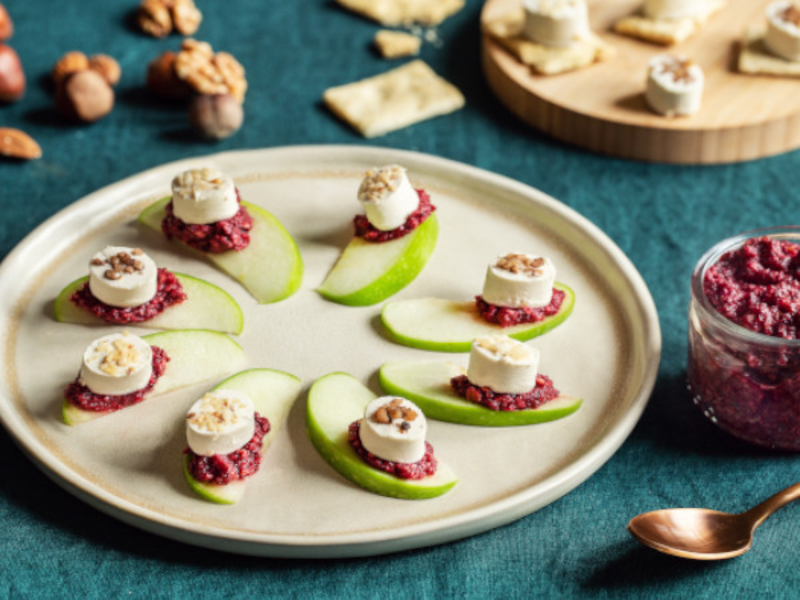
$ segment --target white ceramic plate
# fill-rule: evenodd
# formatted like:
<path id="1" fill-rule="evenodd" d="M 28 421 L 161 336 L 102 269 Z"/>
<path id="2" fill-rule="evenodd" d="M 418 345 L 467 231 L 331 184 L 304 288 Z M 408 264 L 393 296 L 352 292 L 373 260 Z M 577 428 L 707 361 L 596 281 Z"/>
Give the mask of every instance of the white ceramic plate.
<path id="1" fill-rule="evenodd" d="M 624 254 L 597 228 L 563 204 L 530 187 L 470 166 L 422 154 L 370 147 L 309 146 L 226 153 L 160 166 L 91 194 L 43 223 L 8 256 L 0 269 L 0 361 L 6 368 L 0 380 L 0 416 L 4 425 L 33 461 L 57 482 L 93 506 L 135 526 L 188 543 L 247 554 L 284 557 L 335 557 L 379 554 L 446 542 L 506 524 L 551 503 L 588 478 L 619 448 L 638 420 L 654 386 L 662 342 L 655 307 L 644 282 Z M 435 254 L 419 278 L 394 298 L 431 296 L 467 299 L 480 292 L 487 261 L 507 251 L 527 251 L 551 255 L 558 267 L 558 279 L 570 285 L 578 295 L 574 313 L 561 327 L 531 342 L 542 350 L 541 369 L 565 392 L 586 399 L 580 412 L 554 423 L 514 428 L 476 428 L 431 421 L 428 435 L 437 453 L 461 478 L 453 491 L 433 500 L 405 501 L 372 495 L 342 478 L 318 456 L 305 434 L 305 391 L 317 377 L 338 370 L 351 373 L 377 392 L 376 371 L 384 361 L 417 358 L 466 361 L 467 356 L 423 352 L 392 343 L 379 325 L 380 307 L 343 307 L 323 300 L 315 290 L 352 234 L 351 219 L 360 208 L 354 196 L 365 169 L 390 162 L 406 165 L 414 183 L 427 189 L 438 209 L 441 233 Z M 84 274 L 90 255 L 110 243 L 142 246 L 163 266 L 210 280 L 231 292 L 245 311 L 245 331 L 239 338 L 252 366 L 279 368 L 301 377 L 306 387 L 240 504 L 217 506 L 194 497 L 183 480 L 181 454 L 184 447 L 183 420 L 188 405 L 206 389 L 201 386 L 178 391 L 78 427 L 66 427 L 59 420 L 63 386 L 75 377 L 85 345 L 113 328 L 58 324 L 52 318 L 52 301 L 63 285 Z M 137 226 L 134 218 L 148 203 L 168 193 L 172 175 L 193 166 L 211 166 L 236 177 L 242 197 L 275 213 L 299 243 L 306 267 L 303 287 L 293 297 L 275 305 L 258 305 L 236 282 L 156 235 Z"/>

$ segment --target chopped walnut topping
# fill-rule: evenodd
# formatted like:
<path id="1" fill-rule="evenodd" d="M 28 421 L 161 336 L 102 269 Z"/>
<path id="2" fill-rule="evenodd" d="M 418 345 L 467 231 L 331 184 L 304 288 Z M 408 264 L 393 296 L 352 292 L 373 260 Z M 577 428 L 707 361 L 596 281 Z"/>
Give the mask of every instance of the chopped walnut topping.
<path id="1" fill-rule="evenodd" d="M 405 170 L 401 167 L 395 165 L 393 166 L 370 170 L 365 175 L 358 192 L 358 199 L 364 202 L 376 203 L 389 193 L 393 192 L 399 187 Z"/>
<path id="2" fill-rule="evenodd" d="M 786 22 L 794 25 L 800 28 L 800 8 L 792 3 L 779 13 L 779 18 Z"/>
<path id="3" fill-rule="evenodd" d="M 199 429 L 203 429 L 210 432 L 220 432 L 227 425 L 237 424 L 240 420 L 240 412 L 247 409 L 247 405 L 240 399 L 223 397 L 217 394 L 207 393 L 202 397 L 201 411 L 187 414 L 187 421 Z"/>
<path id="4" fill-rule="evenodd" d="M 661 73 L 671 75 L 673 79 L 676 83 L 692 83 L 695 79 L 690 70 L 695 64 L 690 60 L 682 58 L 670 57 L 671 60 L 660 63 Z"/>
<path id="5" fill-rule="evenodd" d="M 517 362 L 529 362 L 532 358 L 532 354 L 529 348 L 522 343 L 501 335 L 494 335 L 474 339 L 475 345 L 496 356 L 503 355 Z"/>
<path id="6" fill-rule="evenodd" d="M 135 345 L 132 343 L 120 338 L 115 340 L 110 346 L 106 344 L 102 344 L 97 349 L 106 353 L 100 364 L 100 369 L 105 373 L 115 377 L 132 373 L 134 365 L 140 360 L 140 354 Z"/>
<path id="7" fill-rule="evenodd" d="M 496 264 L 496 267 L 510 272 L 514 274 L 524 273 L 531 277 L 543 275 L 541 268 L 544 264 L 544 259 L 539 257 L 532 258 L 522 254 L 517 254 L 511 253 L 499 259 Z"/>
<path id="8" fill-rule="evenodd" d="M 223 52 L 214 53 L 212 47 L 207 43 L 192 39 L 188 39 L 183 42 L 181 49 L 176 56 L 174 64 L 174 71 L 178 78 L 186 82 L 197 92 L 204 95 L 231 94 L 239 103 L 243 103 L 247 85 L 244 67 L 230 54 Z"/>
<path id="9" fill-rule="evenodd" d="M 104 261 L 98 258 L 92 259 L 90 263 L 93 266 L 100 266 L 107 263 L 111 268 L 104 271 L 104 278 L 111 280 L 118 280 L 125 274 L 143 273 L 145 265 L 141 260 L 132 258 L 131 254 L 123 251 L 109 257 Z M 144 252 L 137 248 L 132 251 L 132 255 L 141 256 Z"/>
<path id="10" fill-rule="evenodd" d="M 403 400 L 399 398 L 394 399 L 378 408 L 374 414 L 374 418 L 377 423 L 384 424 L 392 424 L 395 420 L 399 420 L 398 427 L 402 432 L 408 431 L 411 427 L 410 422 L 414 421 L 418 417 L 418 413 L 410 407 L 402 406 Z"/>

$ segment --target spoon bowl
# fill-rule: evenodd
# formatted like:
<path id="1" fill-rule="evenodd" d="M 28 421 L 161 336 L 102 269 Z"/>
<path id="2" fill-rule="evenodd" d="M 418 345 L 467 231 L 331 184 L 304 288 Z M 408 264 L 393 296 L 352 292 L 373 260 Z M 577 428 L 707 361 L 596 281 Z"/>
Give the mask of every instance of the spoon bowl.
<path id="1" fill-rule="evenodd" d="M 657 510 L 636 516 L 628 523 L 628 530 L 642 544 L 671 555 L 700 560 L 715 560 L 731 558 L 743 554 L 751 548 L 755 529 L 769 516 L 782 507 L 800 497 L 800 482 L 778 493 L 744 513 L 732 514 L 703 508 L 682 508 Z"/>

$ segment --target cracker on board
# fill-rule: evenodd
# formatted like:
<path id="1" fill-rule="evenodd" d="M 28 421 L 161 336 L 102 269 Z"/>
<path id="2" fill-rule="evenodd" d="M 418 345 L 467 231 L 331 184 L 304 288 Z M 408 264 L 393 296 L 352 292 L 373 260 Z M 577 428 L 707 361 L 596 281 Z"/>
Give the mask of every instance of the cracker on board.
<path id="1" fill-rule="evenodd" d="M 374 39 L 374 43 L 383 58 L 396 58 L 415 55 L 419 53 L 421 42 L 420 38 L 412 34 L 398 31 L 381 30 L 376 33 Z"/>
<path id="2" fill-rule="evenodd" d="M 418 59 L 404 65 L 370 78 L 325 90 L 323 100 L 332 112 L 355 128 L 365 137 L 375 137 L 439 115 L 447 114 L 463 107 L 465 102 L 463 95 L 457 88 L 436 74 L 424 61 Z"/>
<path id="3" fill-rule="evenodd" d="M 533 42 L 523 35 L 524 12 L 520 9 L 506 14 L 486 24 L 487 33 L 495 39 L 521 62 L 540 74 L 551 75 L 575 70 L 611 58 L 615 53 L 615 49 L 592 32 L 587 38 L 575 41 L 571 46 L 564 48 L 547 46 Z"/>
<path id="4" fill-rule="evenodd" d="M 762 25 L 751 25 L 745 31 L 738 60 L 738 70 L 743 73 L 799 77 L 800 73 L 800 62 L 787 60 L 771 53 L 762 42 L 767 29 Z"/>
<path id="5" fill-rule="evenodd" d="M 673 45 L 684 41 L 697 32 L 714 13 L 724 7 L 726 0 L 708 0 L 703 10 L 694 16 L 675 19 L 656 19 L 644 16 L 641 8 L 634 14 L 628 16 L 615 23 L 614 30 L 618 33 L 651 42 L 664 45 Z"/>
<path id="6" fill-rule="evenodd" d="M 466 0 L 336 0 L 339 5 L 361 15 L 379 22 L 386 26 L 402 26 L 416 23 L 431 26 L 437 25 L 445 19 L 463 8 Z"/>

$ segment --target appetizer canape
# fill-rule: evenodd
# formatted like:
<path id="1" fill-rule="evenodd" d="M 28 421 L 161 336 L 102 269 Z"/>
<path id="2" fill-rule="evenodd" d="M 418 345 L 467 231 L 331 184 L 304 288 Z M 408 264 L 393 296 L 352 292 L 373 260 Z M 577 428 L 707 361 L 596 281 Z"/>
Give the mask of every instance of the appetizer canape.
<path id="1" fill-rule="evenodd" d="M 140 223 L 196 250 L 223 271 L 238 281 L 261 303 L 275 302 L 291 296 L 299 287 L 302 281 L 303 266 L 301 257 L 295 241 L 276 218 L 264 209 L 241 200 L 231 178 L 216 171 L 207 168 L 182 172 L 175 177 L 172 183 L 173 196 L 162 199 L 145 209 L 139 216 Z"/>
<path id="2" fill-rule="evenodd" d="M 515 426 L 546 422 L 562 418 L 578 410 L 583 400 L 560 393 L 549 378 L 538 371 L 539 351 L 502 334 L 477 338 L 473 341 L 467 369 L 449 362 L 400 361 L 385 363 L 380 370 L 380 383 L 386 393 L 404 396 L 414 401 L 431 419 L 478 426 Z"/>
<path id="3" fill-rule="evenodd" d="M 301 387 L 301 381 L 288 373 L 269 369 L 252 369 L 235 375 L 225 380 L 194 403 L 186 415 L 187 448 L 184 452 L 184 475 L 191 489 L 202 498 L 215 503 L 230 504 L 237 502 L 244 493 L 248 479 L 259 470 L 262 457 L 284 423 Z"/>
<path id="4" fill-rule="evenodd" d="M 141 338 L 128 332 L 111 334 L 93 341 L 84 352 L 79 375 L 65 389 L 61 415 L 66 424 L 75 425 L 96 419 L 175 389 L 216 378 L 240 369 L 245 364 L 245 356 L 241 347 L 224 334 L 203 330 L 184 330 L 152 334 Z"/>
<path id="5" fill-rule="evenodd" d="M 422 349 L 451 352 L 470 352 L 473 338 L 501 332 L 519 340 L 526 340 L 541 335 L 563 322 L 572 311 L 575 299 L 573 291 L 565 285 L 555 282 L 555 267 L 550 259 L 529 254 L 511 253 L 494 260 L 488 267 L 482 295 L 476 297 L 475 302 L 430 298 L 421 298 L 387 303 L 382 310 L 382 322 L 391 335 L 402 344 Z"/>
<path id="6" fill-rule="evenodd" d="M 424 190 L 412 188 L 404 168 L 394 165 L 370 170 L 365 176 L 358 192 L 358 198 L 365 210 L 366 215 L 357 215 L 354 220 L 355 234 L 319 289 L 321 295 L 340 304 L 362 306 L 376 304 L 391 296 L 411 283 L 422 270 L 433 252 L 438 236 L 438 225 L 429 196 Z"/>
<path id="7" fill-rule="evenodd" d="M 456 484 L 457 478 L 449 467 L 434 457 L 433 448 L 425 439 L 428 424 L 421 410 L 408 400 L 395 397 L 377 397 L 372 392 L 348 374 L 332 373 L 317 380 L 309 390 L 307 413 L 307 428 L 310 439 L 323 458 L 344 477 L 364 488 L 378 494 L 397 498 L 414 499 L 432 498 L 444 494 Z"/>
<path id="8" fill-rule="evenodd" d="M 663 54 L 651 58 L 648 65 L 648 72 L 645 95 L 645 99 L 652 110 L 657 113 L 668 117 L 687 116 L 696 113 L 701 107 L 704 83 L 704 75 L 701 67 L 686 58 Z"/>
<path id="9" fill-rule="evenodd" d="M 108 246 L 93 257 L 89 264 L 89 275 L 76 280 L 64 288 L 55 300 L 54 311 L 56 320 L 62 322 L 88 324 L 100 324 L 105 323 L 143 326 L 158 329 L 185 329 L 202 328 L 229 333 L 242 333 L 243 315 L 238 303 L 224 290 L 204 280 L 156 267 L 154 261 L 139 248 Z"/>

